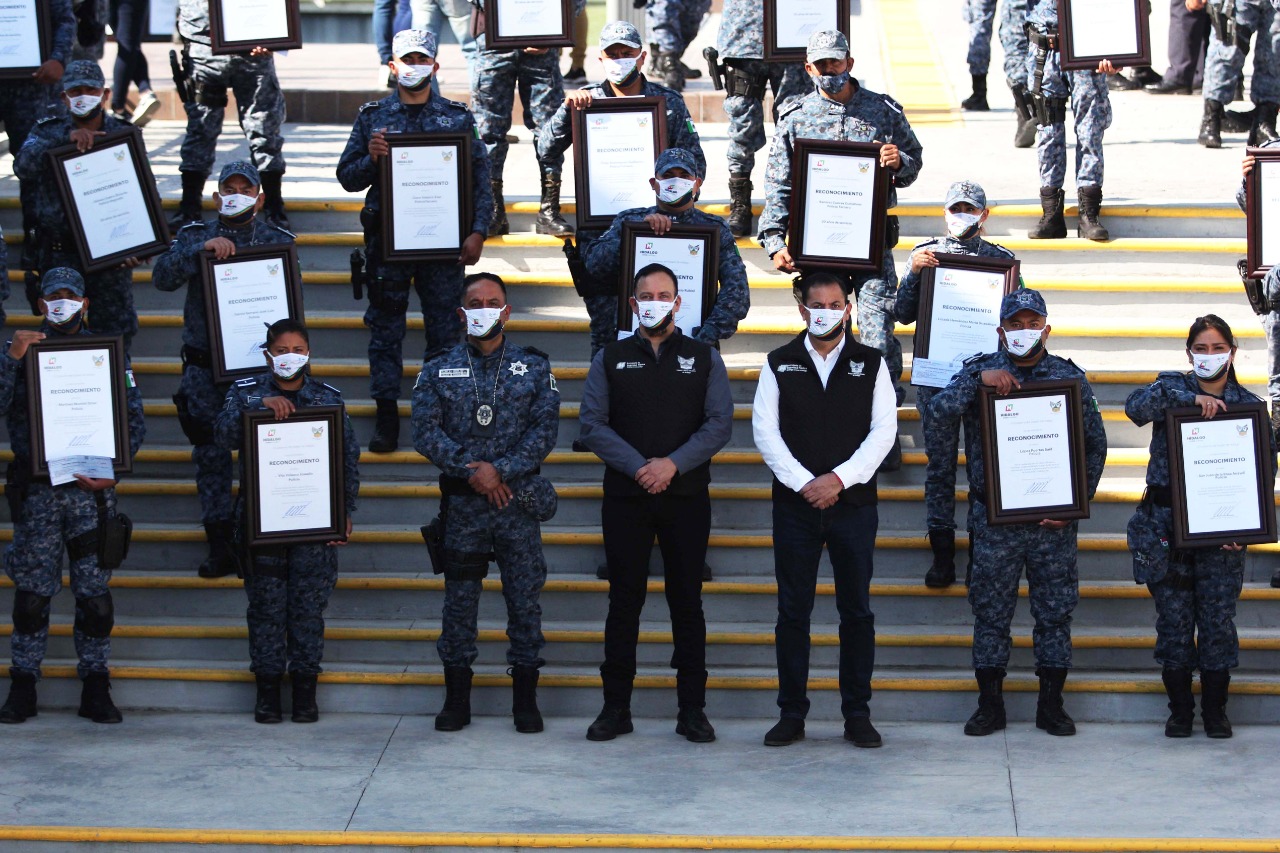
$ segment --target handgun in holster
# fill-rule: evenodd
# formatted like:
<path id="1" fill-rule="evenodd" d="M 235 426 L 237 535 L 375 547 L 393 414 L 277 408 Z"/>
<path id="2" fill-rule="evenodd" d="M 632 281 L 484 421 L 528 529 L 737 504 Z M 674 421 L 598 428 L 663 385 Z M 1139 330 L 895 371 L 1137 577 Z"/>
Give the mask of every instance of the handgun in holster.
<path id="1" fill-rule="evenodd" d="M 5 495 L 9 509 L 11 522 L 17 524 L 22 518 L 23 510 L 29 491 L 31 479 L 30 465 L 28 460 L 15 459 L 8 464 L 5 475 L 6 482 L 5 489 Z"/>
<path id="2" fill-rule="evenodd" d="M 1059 49 L 1058 33 L 1048 33 L 1043 31 L 1035 24 L 1027 22 L 1025 30 L 1029 43 L 1035 47 L 1033 81 L 1029 94 L 1039 126 L 1044 127 L 1065 122 L 1066 99 L 1048 97 L 1043 90 L 1043 84 L 1045 68 L 1049 54 Z"/>
<path id="3" fill-rule="evenodd" d="M 1231 46 L 1236 42 L 1237 30 L 1235 19 L 1235 5 L 1234 0 L 1229 0 L 1220 4 L 1208 4 L 1205 10 L 1208 14 L 1212 30 L 1216 38 L 1224 45 Z"/>
<path id="4" fill-rule="evenodd" d="M 1015 109 L 1023 122 L 1030 121 L 1036 114 L 1029 91 L 1023 84 L 1017 84 L 1011 88 L 1013 98 L 1015 103 Z"/>
<path id="5" fill-rule="evenodd" d="M 593 294 L 592 280 L 578 246 L 574 244 L 573 239 L 565 238 L 562 248 L 575 290 L 579 296 L 585 298 Z"/>
<path id="6" fill-rule="evenodd" d="M 703 51 L 703 55 L 707 65 L 709 76 L 715 90 L 718 91 L 725 89 L 724 80 L 726 66 L 719 62 L 719 55 L 718 50 L 714 47 L 706 47 Z"/>
<path id="7" fill-rule="evenodd" d="M 1237 261 L 1237 270 L 1240 276 L 1246 296 L 1255 314 L 1262 315 L 1270 313 L 1273 309 L 1267 296 L 1264 279 L 1251 277 L 1248 262 L 1245 257 Z"/>
<path id="8" fill-rule="evenodd" d="M 363 300 L 366 277 L 366 254 L 359 248 L 352 250 L 350 257 L 351 280 L 353 299 L 357 301 Z"/>
<path id="9" fill-rule="evenodd" d="M 127 557 L 131 540 L 133 525 L 129 517 L 119 512 L 109 513 L 105 495 L 101 490 L 93 493 L 97 506 L 98 526 L 67 541 L 66 546 L 69 560 L 73 562 L 96 553 L 100 569 L 109 571 L 119 568 Z"/>
<path id="10" fill-rule="evenodd" d="M 169 60 L 175 89 L 181 101 L 185 104 L 192 101 L 190 88 L 188 84 L 190 73 L 188 48 L 184 45 L 183 52 L 183 62 L 179 62 L 177 51 L 171 48 L 169 52 Z"/>
<path id="11" fill-rule="evenodd" d="M 438 515 L 427 524 L 421 527 L 420 531 L 426 547 L 433 574 L 443 574 L 445 570 L 444 549 L 445 526 L 447 518 L 447 498 L 442 496 Z"/>

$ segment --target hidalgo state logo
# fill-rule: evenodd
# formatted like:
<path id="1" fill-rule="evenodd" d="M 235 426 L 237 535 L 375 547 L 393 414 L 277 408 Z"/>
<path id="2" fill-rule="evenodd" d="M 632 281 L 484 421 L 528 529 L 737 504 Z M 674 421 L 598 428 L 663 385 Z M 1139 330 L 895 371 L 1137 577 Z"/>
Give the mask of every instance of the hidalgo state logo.
<path id="1" fill-rule="evenodd" d="M 1053 413 L 1059 413 L 1062 409 L 1063 405 L 1063 401 L 1059 400 L 1055 400 L 1050 402 L 1050 408 Z"/>
<path id="2" fill-rule="evenodd" d="M 858 169 L 861 174 L 866 174 L 869 170 L 872 164 L 868 161 L 858 162 Z"/>
<path id="3" fill-rule="evenodd" d="M 312 430 L 313 438 L 319 439 L 323 437 L 325 433 L 325 427 L 322 423 L 318 425 L 314 426 Z"/>
<path id="4" fill-rule="evenodd" d="M 1237 424 L 1236 429 L 1239 435 L 1243 437 L 1249 434 L 1250 430 L 1250 424 L 1246 422 L 1246 423 Z"/>

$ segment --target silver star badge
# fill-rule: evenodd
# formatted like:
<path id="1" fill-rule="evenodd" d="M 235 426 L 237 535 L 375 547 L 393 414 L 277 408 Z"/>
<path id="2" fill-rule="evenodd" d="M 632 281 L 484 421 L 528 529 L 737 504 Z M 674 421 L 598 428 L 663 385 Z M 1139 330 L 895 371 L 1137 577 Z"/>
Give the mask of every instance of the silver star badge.
<path id="1" fill-rule="evenodd" d="M 518 361 L 514 361 L 510 364 L 509 369 L 514 376 L 522 376 L 527 374 L 528 370 L 527 366 L 522 362 Z"/>

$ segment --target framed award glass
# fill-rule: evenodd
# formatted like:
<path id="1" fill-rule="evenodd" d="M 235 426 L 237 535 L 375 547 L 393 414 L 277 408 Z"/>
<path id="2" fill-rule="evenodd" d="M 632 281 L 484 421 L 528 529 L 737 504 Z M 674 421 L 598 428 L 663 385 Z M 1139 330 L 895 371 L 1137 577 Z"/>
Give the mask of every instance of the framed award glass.
<path id="1" fill-rule="evenodd" d="M 346 519 L 343 453 L 343 406 L 303 407 L 281 421 L 269 410 L 243 412 L 242 489 L 247 516 L 247 545 L 255 546 L 330 542 L 346 538 Z"/>
<path id="2" fill-rule="evenodd" d="M 718 290 L 718 274 L 720 229 L 714 225 L 673 225 L 665 235 L 657 236 L 649 225 L 642 221 L 624 221 L 622 229 L 622 264 L 619 284 L 618 327 L 619 338 L 635 332 L 635 316 L 629 304 L 635 272 L 650 264 L 659 263 L 671 269 L 677 276 L 681 304 L 674 321 L 686 335 L 692 335 L 695 329 L 701 326 L 714 306 Z"/>
<path id="3" fill-rule="evenodd" d="M 850 271 L 880 271 L 884 253 L 889 179 L 887 171 L 879 162 L 881 144 L 799 138 L 793 154 L 788 246 L 795 265 Z"/>
<path id="4" fill-rule="evenodd" d="M 201 252 L 201 269 L 212 359 L 212 374 L 215 383 L 225 383 L 261 373 L 268 368 L 262 354 L 266 326 L 285 318 L 304 320 L 301 286 L 299 279 L 296 249 L 292 243 L 241 248 L 230 258 L 218 260 L 209 252 Z"/>
<path id="5" fill-rule="evenodd" d="M 487 49 L 522 49 L 527 47 L 552 48 L 571 47 L 573 43 L 572 32 L 574 15 L 572 0 L 484 0 L 485 44 Z"/>
<path id="6" fill-rule="evenodd" d="M 1246 260 L 1249 278 L 1261 279 L 1280 259 L 1280 148 L 1249 148 L 1245 152 L 1256 160 L 1246 179 Z"/>
<path id="7" fill-rule="evenodd" d="M 391 153 L 378 161 L 381 192 L 381 242 L 384 260 L 413 261 L 457 260 L 463 243 L 470 233 L 474 214 L 472 207 L 471 139 L 466 134 L 442 133 L 392 133 L 385 137 Z"/>
<path id="8" fill-rule="evenodd" d="M 994 352 L 998 347 L 999 308 L 1003 297 L 1018 287 L 1020 263 L 1016 260 L 943 253 L 937 253 L 938 267 L 924 267 L 920 274 L 919 307 L 914 338 L 911 380 L 913 385 L 937 388 L 945 387 L 966 359 L 976 354 Z"/>
<path id="9" fill-rule="evenodd" d="M 805 62 L 809 38 L 816 32 L 824 30 L 840 30 L 848 40 L 850 35 L 851 7 L 849 0 L 764 0 L 764 36 L 763 59 L 767 62 Z"/>
<path id="10" fill-rule="evenodd" d="M 0 80 L 29 80 L 48 57 L 52 44 L 52 38 L 49 0 L 3 0 L 0 4 Z"/>
<path id="11" fill-rule="evenodd" d="M 1061 41 L 1060 53 L 1062 70 L 1095 71 L 1101 60 L 1109 59 L 1116 68 L 1151 66 L 1152 54 L 1148 10 L 1149 0 L 1057 0 Z"/>
<path id="12" fill-rule="evenodd" d="M 300 5 L 299 0 L 209 0 L 210 37 L 212 54 L 246 54 L 257 46 L 277 51 L 302 48 Z"/>
<path id="13" fill-rule="evenodd" d="M 654 193 L 650 183 L 657 157 L 665 147 L 667 136 L 665 99 L 660 97 L 597 98 L 589 108 L 571 110 L 578 230 L 607 228 L 619 212 L 636 207 L 647 207 L 653 205 Z"/>

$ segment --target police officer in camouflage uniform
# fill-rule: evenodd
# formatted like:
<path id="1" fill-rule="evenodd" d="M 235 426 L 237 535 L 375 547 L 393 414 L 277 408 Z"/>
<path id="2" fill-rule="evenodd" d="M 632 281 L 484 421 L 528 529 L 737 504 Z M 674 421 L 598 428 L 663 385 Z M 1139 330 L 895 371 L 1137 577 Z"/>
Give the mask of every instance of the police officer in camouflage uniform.
<path id="1" fill-rule="evenodd" d="M 1229 326 L 1215 315 L 1205 315 L 1192 324 L 1187 341 L 1187 355 L 1192 372 L 1161 372 L 1154 383 L 1131 392 L 1124 411 L 1137 426 L 1153 425 L 1143 500 L 1128 523 L 1127 538 L 1132 557 L 1135 582 L 1147 584 L 1157 611 L 1155 659 L 1160 663 L 1171 712 L 1165 726 L 1166 737 L 1190 737 L 1194 714 L 1192 680 L 1195 669 L 1201 672 L 1202 718 L 1206 734 L 1212 738 L 1230 738 L 1233 730 L 1225 712 L 1231 669 L 1237 666 L 1239 645 L 1234 620 L 1237 600 L 1243 587 L 1245 548 L 1234 544 L 1217 547 L 1173 549 L 1168 436 L 1164 417 L 1168 409 L 1198 406 L 1204 416 L 1211 419 L 1230 405 L 1262 402 L 1237 382 L 1232 364 L 1237 347 Z M 1263 477 L 1269 495 L 1275 480 L 1276 445 L 1272 434 Z"/>
<path id="2" fill-rule="evenodd" d="M 538 156 L 541 163 L 563 157 L 563 153 L 572 143 L 570 110 L 589 107 L 594 99 L 620 97 L 663 97 L 666 105 L 667 148 L 680 148 L 692 154 L 700 175 L 705 175 L 706 162 L 698 134 L 681 95 L 672 89 L 648 80 L 640 70 L 644 59 L 643 41 L 639 32 L 630 22 L 616 21 L 605 25 L 601 32 L 599 42 L 607 80 L 566 94 L 566 101 L 547 124 L 541 128 L 538 141 Z M 576 290 L 584 299 L 591 322 L 592 355 L 613 340 L 616 330 L 617 278 L 601 279 L 588 275 L 585 268 L 571 266 Z M 578 253 L 585 256 L 591 243 L 604 232 L 585 229 L 577 234 Z"/>
<path id="3" fill-rule="evenodd" d="M 787 244 L 790 213 L 792 158 L 796 138 L 882 143 L 880 163 L 891 172 L 887 207 L 891 209 L 897 205 L 897 188 L 910 186 L 916 179 L 922 165 L 922 149 L 900 105 L 890 97 L 865 89 L 851 75 L 853 64 L 846 37 L 837 30 L 815 32 L 808 44 L 806 70 L 815 83 L 815 90 L 781 110 L 779 122 L 772 141 L 766 173 L 766 199 L 758 237 L 779 271 L 798 273 Z M 858 324 L 861 342 L 883 352 L 900 405 L 904 397 L 900 382 L 903 366 L 901 345 L 894 335 L 893 311 L 898 282 L 891 250 L 898 240 L 898 217 L 890 215 L 886 231 L 886 246 L 880 273 L 856 273 L 849 277 L 857 298 Z M 882 470 L 896 470 L 901 460 L 900 442 L 895 442 Z"/>
<path id="4" fill-rule="evenodd" d="M 696 37 L 703 19 L 712 6 L 712 0 L 646 0 L 646 24 L 654 50 L 653 62 L 655 71 L 663 77 L 665 85 L 681 93 L 689 75 L 689 70 L 682 62 L 683 53 Z"/>
<path id="5" fill-rule="evenodd" d="M 925 577 L 926 586 L 943 589 L 955 582 L 955 494 L 960 422 L 950 422 L 944 427 L 934 422 L 929 404 L 938 389 L 916 384 L 916 408 L 920 412 L 927 459 L 925 488 L 926 520 L 933 562 Z M 1006 259 L 1014 258 L 1013 252 L 981 238 L 982 228 L 989 214 L 985 190 L 974 182 L 963 181 L 952 184 L 945 198 L 947 236 L 929 240 L 916 246 L 908 259 L 906 272 L 900 281 L 895 302 L 895 317 L 899 323 L 918 322 L 921 272 L 926 268 L 938 266 L 937 254 L 951 254 Z M 980 440 L 977 435 L 966 434 L 966 444 Z"/>
<path id="6" fill-rule="evenodd" d="M 490 560 L 497 561 L 508 615 L 508 663 L 513 682 L 513 713 L 516 730 L 525 734 L 543 731 L 543 723 L 535 699 L 544 642 L 539 597 L 548 572 L 541 545 L 540 523 L 551 519 L 557 499 L 549 481 L 539 475 L 540 465 L 557 443 L 560 397 L 547 355 L 507 340 L 503 328 L 510 315 L 505 283 L 497 276 L 480 272 L 468 277 L 458 313 L 467 330 L 467 340 L 426 360 L 413 390 L 412 415 L 414 448 L 440 469 L 442 539 L 435 569 L 445 576 L 445 598 L 437 650 L 444 667 L 446 700 L 434 723 L 438 731 L 457 731 L 470 723 L 471 666 L 479 654 L 476 645 L 479 598 Z"/>
<path id="7" fill-rule="evenodd" d="M 213 198 L 220 211 L 216 219 L 189 224 L 179 231 L 168 252 L 156 259 L 153 280 L 158 290 L 172 292 L 186 287 L 182 353 L 183 371 L 180 387 L 174 398 L 183 432 L 192 443 L 197 489 L 210 553 L 197 569 L 200 577 L 214 578 L 240 572 L 233 545 L 232 461 L 230 453 L 215 444 L 212 423 L 224 405 L 229 385 L 213 382 L 211 347 L 202 279 L 202 252 L 212 252 L 219 260 L 235 255 L 238 249 L 254 246 L 292 244 L 295 236 L 258 216 L 264 205 L 258 169 L 249 161 L 232 161 L 222 168 Z"/>
<path id="8" fill-rule="evenodd" d="M 1068 97 L 1075 117 L 1078 210 L 1077 236 L 1096 241 L 1108 241 L 1109 233 L 1099 221 L 1104 173 L 1103 136 L 1112 119 L 1106 74 L 1116 72 L 1109 60 L 1102 60 L 1096 71 L 1063 71 L 1060 67 L 1058 7 L 1057 0 L 1030 0 L 1027 15 L 1027 34 L 1029 42 L 1026 70 L 1027 85 L 1036 109 L 1040 130 L 1037 140 L 1042 218 L 1028 234 L 1032 239 L 1061 239 L 1067 236 L 1064 213 L 1067 160 L 1065 114 Z"/>
<path id="9" fill-rule="evenodd" d="M 1235 99 L 1252 39 L 1255 35 L 1253 70 L 1250 87 L 1250 98 L 1255 106 L 1247 144 L 1256 146 L 1278 137 L 1277 113 L 1280 108 L 1280 57 L 1276 53 L 1277 24 L 1275 11 L 1280 8 L 1280 0 L 1221 0 L 1208 5 L 1208 10 L 1213 32 L 1206 55 L 1203 86 L 1204 110 L 1198 138 L 1199 143 L 1208 148 L 1220 148 L 1226 106 Z"/>
<path id="10" fill-rule="evenodd" d="M 1028 54 L 1028 40 L 1025 25 L 1029 0 L 1006 0 L 1001 9 L 999 35 L 1004 54 L 1004 73 L 1015 102 L 1015 110 L 1018 127 L 1015 133 L 1014 144 L 1016 148 L 1028 148 L 1035 144 L 1038 124 L 1027 84 L 1026 69 Z"/>
<path id="11" fill-rule="evenodd" d="M 38 226 L 36 240 L 40 271 L 58 267 L 70 267 L 81 271 L 86 283 L 86 292 L 94 304 L 93 327 L 96 333 L 123 336 L 127 353 L 139 326 L 132 291 L 132 269 L 142 262 L 131 257 L 117 267 L 86 274 L 72 236 L 68 213 L 64 207 L 46 155 L 52 149 L 74 142 L 81 151 L 88 151 L 101 134 L 125 130 L 137 132 L 129 123 L 118 120 L 105 112 L 109 92 L 100 67 L 90 60 L 75 60 L 68 65 L 62 78 L 63 100 L 69 109 L 60 116 L 46 118 L 38 123 L 14 159 L 14 171 L 21 181 L 39 184 L 35 200 Z"/>
<path id="12" fill-rule="evenodd" d="M 345 537 L 326 543 L 248 547 L 245 584 L 251 668 L 256 680 L 255 722 L 267 724 L 282 721 L 281 681 L 287 669 L 292 685 L 292 722 L 308 723 L 317 721 L 316 685 L 324 649 L 324 612 L 336 583 L 338 570 L 337 548 L 346 544 L 352 531 L 351 514 L 357 510 L 360 448 L 349 418 L 344 410 L 342 458 L 346 517 Z M 267 328 L 264 355 L 270 371 L 235 383 L 227 394 L 224 405 L 214 423 L 214 439 L 226 452 L 242 450 L 245 439 L 242 416 L 245 412 L 271 410 L 277 420 L 285 420 L 297 410 L 323 406 L 345 406 L 340 390 L 311 378 L 309 336 L 302 322 L 285 318 Z M 240 502 L 241 543 L 247 522 Z M 240 483 L 248 482 L 242 467 Z"/>
<path id="13" fill-rule="evenodd" d="M 589 245 L 585 254 L 588 272 L 596 280 L 617 282 L 621 274 L 623 222 L 644 221 L 659 235 L 665 234 L 672 225 L 712 225 L 720 230 L 719 247 L 718 290 L 714 307 L 692 334 L 693 339 L 718 347 L 718 342 L 733 335 L 750 308 L 750 295 L 746 270 L 734 238 L 723 218 L 699 210 L 693 205 L 702 184 L 703 176 L 692 153 L 678 148 L 668 148 L 660 154 L 655 164 L 655 176 L 651 183 L 657 195 L 657 204 L 651 207 L 630 209 L 619 213 L 607 232 Z M 617 295 L 612 298 L 613 313 L 605 310 L 603 305 L 593 314 L 593 340 L 611 341 L 617 338 Z M 601 328 L 597 331 L 594 327 L 598 322 Z M 603 301 L 609 297 L 594 297 Z"/>
<path id="14" fill-rule="evenodd" d="M 962 109 L 972 111 L 989 111 L 989 106 L 986 98 L 987 90 L 987 78 L 991 55 L 991 43 L 997 4 L 996 0 L 965 0 L 964 11 L 964 19 L 969 25 L 969 41 L 967 59 L 972 82 L 972 93 L 970 97 L 961 102 Z"/>
<path id="15" fill-rule="evenodd" d="M 121 723 L 122 716 L 110 698 L 108 661 L 115 610 L 108 584 L 115 566 L 104 562 L 99 552 L 101 525 L 116 521 L 115 480 L 90 478 L 81 474 L 73 481 L 52 487 L 48 478 L 31 476 L 30 415 L 28 406 L 25 358 L 29 345 L 46 338 L 91 334 L 84 324 L 89 304 L 82 276 L 71 267 L 46 270 L 37 304 L 46 317 L 39 331 L 18 330 L 0 361 L 0 409 L 4 410 L 14 459 L 7 473 L 6 495 L 14 525 L 13 541 L 4 553 L 4 568 L 15 587 L 13 615 L 11 685 L 8 699 L 0 711 L 0 723 L 20 723 L 37 714 L 36 689 L 47 648 L 51 599 L 62 589 L 62 551 L 67 551 L 71 586 L 76 601 L 73 638 L 79 662 L 76 670 L 83 683 L 79 715 L 98 723 Z M 146 435 L 142 399 L 126 357 L 126 399 L 130 456 L 135 456 Z"/>
<path id="16" fill-rule="evenodd" d="M 965 725 L 965 734 L 982 736 L 1006 727 L 1002 688 L 1011 649 L 1010 626 L 1018 599 L 1019 579 L 1025 567 L 1035 628 L 1032 636 L 1040 686 L 1035 725 L 1053 735 L 1074 735 L 1075 724 L 1063 708 L 1062 691 L 1071 662 L 1070 617 L 1078 600 L 1077 521 L 990 525 L 987 518 L 987 500 L 982 441 L 966 441 L 966 450 L 972 526 L 972 580 L 968 598 L 974 613 L 973 662 L 980 691 L 979 707 Z M 1049 354 L 1044 347 L 1050 332 L 1044 300 L 1036 290 L 1020 289 L 1004 297 L 1001 307 L 1000 351 L 969 359 L 947 387 L 933 395 L 929 413 L 939 429 L 954 429 L 962 418 L 966 436 L 979 436 L 980 386 L 990 386 L 1003 395 L 1031 381 L 1074 379 L 1080 380 L 1088 496 L 1091 500 L 1100 480 L 1107 455 L 1106 435 L 1097 404 L 1084 372 L 1069 360 Z"/>
<path id="17" fill-rule="evenodd" d="M 478 262 L 493 214 L 489 159 L 471 112 L 463 105 L 433 94 L 428 83 L 436 68 L 437 38 L 428 30 L 404 30 L 394 36 L 391 69 L 398 79 L 397 91 L 382 100 L 363 104 L 337 168 L 338 180 L 348 193 L 368 189 L 361 216 L 366 246 L 364 277 L 371 301 L 363 319 L 369 330 L 370 393 L 377 406 L 376 430 L 368 448 L 375 452 L 392 452 L 398 447 L 399 429 L 398 405 L 403 367 L 402 351 L 410 289 L 417 289 L 425 324 L 427 353 L 456 343 L 462 335 L 456 312 L 462 294 L 464 267 Z M 472 222 L 457 261 L 389 262 L 381 258 L 380 194 L 377 160 L 388 153 L 386 134 L 403 132 L 463 133 L 474 138 L 471 147 Z"/>
<path id="18" fill-rule="evenodd" d="M 747 236 L 752 233 L 751 175 L 754 168 L 756 153 L 765 146 L 763 98 L 767 86 L 773 91 L 772 115 L 776 125 L 780 110 L 794 98 L 799 98 L 811 90 L 812 85 L 801 62 L 764 62 L 763 57 L 763 5 L 757 0 L 725 0 L 717 44 L 719 56 L 723 57 L 724 110 L 729 117 L 729 143 L 728 152 L 730 204 L 729 225 L 734 236 Z"/>
<path id="19" fill-rule="evenodd" d="M 181 146 L 182 203 L 173 225 L 199 220 L 205 182 L 214 166 L 216 144 L 223 125 L 228 89 L 235 93 L 239 122 L 246 137 L 254 163 L 260 171 L 265 202 L 264 213 L 269 220 L 283 228 L 289 227 L 282 198 L 281 184 L 286 165 L 282 150 L 281 126 L 286 120 L 285 100 L 280 87 L 271 50 L 257 46 L 247 53 L 213 55 L 210 42 L 209 0 L 180 0 L 178 29 L 184 43 L 183 54 L 187 67 L 188 100 L 183 104 L 188 118 L 186 133 Z"/>

